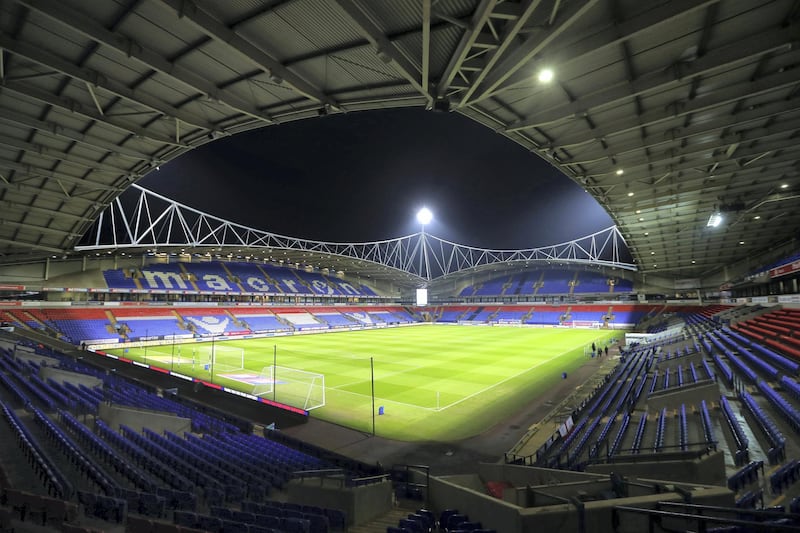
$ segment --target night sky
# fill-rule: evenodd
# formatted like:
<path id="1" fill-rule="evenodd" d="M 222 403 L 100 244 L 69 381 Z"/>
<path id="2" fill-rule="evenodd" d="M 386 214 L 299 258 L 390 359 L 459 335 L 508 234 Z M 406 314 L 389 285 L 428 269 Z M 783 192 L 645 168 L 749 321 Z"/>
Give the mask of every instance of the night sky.
<path id="1" fill-rule="evenodd" d="M 328 116 L 273 126 L 219 140 L 181 156 L 144 178 L 139 184 L 192 207 L 255 228 L 296 237 L 337 242 L 359 242 L 394 238 L 420 230 L 414 215 L 423 204 L 433 211 L 435 219 L 425 230 L 440 237 L 473 246 L 495 248 L 528 248 L 571 240 L 613 225 L 611 219 L 590 195 L 556 169 L 512 141 L 456 113 L 441 114 L 417 109 L 399 109 Z"/>

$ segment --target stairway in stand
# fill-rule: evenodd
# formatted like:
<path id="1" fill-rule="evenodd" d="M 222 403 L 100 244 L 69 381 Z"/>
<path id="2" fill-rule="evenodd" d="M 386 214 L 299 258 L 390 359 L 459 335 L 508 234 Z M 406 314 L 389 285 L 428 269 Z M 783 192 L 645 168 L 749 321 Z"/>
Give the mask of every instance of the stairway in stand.
<path id="1" fill-rule="evenodd" d="M 415 508 L 396 507 L 382 516 L 366 524 L 348 527 L 347 532 L 350 533 L 386 533 L 387 527 L 390 526 L 397 527 L 400 519 L 407 518 L 408 514 L 415 512 Z"/>

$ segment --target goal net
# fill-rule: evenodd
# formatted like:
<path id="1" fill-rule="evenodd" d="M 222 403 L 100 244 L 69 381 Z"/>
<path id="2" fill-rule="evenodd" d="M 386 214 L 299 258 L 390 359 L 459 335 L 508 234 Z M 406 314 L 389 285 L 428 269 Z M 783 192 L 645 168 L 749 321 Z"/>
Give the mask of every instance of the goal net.
<path id="1" fill-rule="evenodd" d="M 325 380 L 323 374 L 282 366 L 266 366 L 261 371 L 258 381 L 253 390 L 252 395 L 261 396 L 282 403 L 308 410 L 316 409 L 325 405 Z"/>
<path id="2" fill-rule="evenodd" d="M 175 353 L 175 363 L 181 365 L 190 364 L 195 368 L 199 367 L 204 368 L 210 371 L 213 368 L 214 373 L 227 372 L 234 372 L 243 369 L 245 360 L 244 349 L 236 347 L 226 346 L 214 343 L 210 344 L 204 343 L 189 346 L 185 345 L 178 347 Z"/>

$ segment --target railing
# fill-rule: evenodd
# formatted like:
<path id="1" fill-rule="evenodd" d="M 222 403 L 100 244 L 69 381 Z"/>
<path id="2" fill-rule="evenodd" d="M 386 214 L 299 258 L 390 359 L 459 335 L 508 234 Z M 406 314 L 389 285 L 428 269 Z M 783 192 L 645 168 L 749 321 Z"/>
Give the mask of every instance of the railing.
<path id="1" fill-rule="evenodd" d="M 612 512 L 612 522 L 616 531 L 622 520 L 621 516 L 627 513 L 648 516 L 648 531 L 682 531 L 689 529 L 700 532 L 706 532 L 710 526 L 744 526 L 747 531 L 783 531 L 800 532 L 800 527 L 793 524 L 786 524 L 779 521 L 788 517 L 785 512 L 762 510 L 749 510 L 675 502 L 658 502 L 656 506 L 672 509 L 684 509 L 695 513 L 656 509 L 651 509 L 623 506 L 615 506 Z M 731 514 L 730 518 L 722 516 L 708 516 L 707 512 L 717 515 Z M 675 528 L 669 527 L 668 520 L 674 522 Z M 753 517 L 752 521 L 742 517 Z"/>

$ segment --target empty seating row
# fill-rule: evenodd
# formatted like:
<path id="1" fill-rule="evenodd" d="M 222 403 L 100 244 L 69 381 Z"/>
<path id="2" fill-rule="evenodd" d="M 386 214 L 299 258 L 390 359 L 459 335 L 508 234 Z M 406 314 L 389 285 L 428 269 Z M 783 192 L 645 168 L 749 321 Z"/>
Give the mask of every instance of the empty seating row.
<path id="1" fill-rule="evenodd" d="M 291 502 L 283 502 L 272 500 L 267 500 L 263 502 L 242 501 L 241 506 L 242 511 L 254 514 L 272 515 L 281 518 L 288 516 L 286 513 L 299 513 L 307 515 L 319 515 L 326 519 L 331 530 L 340 531 L 347 529 L 347 516 L 345 512 L 338 509 L 326 508 L 310 505 L 303 505 Z M 429 518 L 434 519 L 432 512 Z"/>
<path id="2" fill-rule="evenodd" d="M 724 419 L 732 433 L 737 450 L 734 455 L 735 463 L 740 465 L 747 461 L 748 453 L 749 441 L 744 432 L 729 402 L 723 395 L 720 399 L 720 403 Z"/>
<path id="3" fill-rule="evenodd" d="M 45 434 L 61 453 L 65 455 L 73 466 L 83 475 L 97 486 L 107 495 L 114 494 L 119 486 L 114 479 L 102 470 L 91 458 L 84 454 L 72 439 L 44 413 L 32 406 L 35 421 L 43 429 Z"/>
<path id="4" fill-rule="evenodd" d="M 194 483 L 184 476 L 176 471 L 168 464 L 153 456 L 148 452 L 121 434 L 110 429 L 101 419 L 95 419 L 95 429 L 102 438 L 107 441 L 119 451 L 131 459 L 137 467 L 144 469 L 146 473 L 160 478 L 171 487 L 184 491 L 193 492 L 195 488 Z"/>
<path id="5" fill-rule="evenodd" d="M 752 461 L 743 467 L 728 478 L 727 483 L 728 488 L 734 491 L 737 491 L 746 486 L 758 481 L 758 472 L 761 471 L 762 477 L 764 474 L 764 465 L 763 461 Z"/>
<path id="6" fill-rule="evenodd" d="M 298 533 L 312 533 L 310 521 L 300 518 L 279 518 L 267 515 L 255 515 L 253 525 L 231 519 L 223 519 L 215 516 L 187 511 L 175 511 L 173 515 L 175 524 L 182 526 L 199 529 L 211 533 L 263 533 L 267 532 Z"/>
<path id="7" fill-rule="evenodd" d="M 616 436 L 608 454 L 610 456 L 616 455 L 618 451 L 628 427 L 631 417 L 629 413 L 625 413 Z"/>
<path id="8" fill-rule="evenodd" d="M 644 412 L 641 416 L 639 422 L 634 438 L 633 443 L 631 447 L 631 453 L 636 454 L 640 452 L 641 445 L 645 431 L 646 426 L 648 418 L 648 413 Z"/>
<path id="9" fill-rule="evenodd" d="M 770 487 L 773 493 L 774 494 L 778 494 L 795 483 L 800 479 L 800 461 L 796 460 L 793 460 L 778 468 L 775 472 L 770 475 Z"/>
<path id="10" fill-rule="evenodd" d="M 660 452 L 664 445 L 664 438 L 667 414 L 667 409 L 663 407 L 657 420 L 656 431 L 656 435 L 654 444 L 653 449 L 654 452 Z"/>
<path id="11" fill-rule="evenodd" d="M 682 404 L 679 411 L 679 444 L 681 451 L 686 451 L 688 448 L 688 426 L 686 413 L 686 409 L 684 404 Z"/>
<path id="12" fill-rule="evenodd" d="M 704 438 L 707 445 L 716 447 L 716 438 L 714 432 L 710 414 L 705 400 L 701 400 L 701 412 L 702 425 L 704 433 Z"/>
<path id="13" fill-rule="evenodd" d="M 45 453 L 40 443 L 32 436 L 30 432 L 12 410 L 4 404 L 0 403 L 3 412 L 3 416 L 16 438 L 18 446 L 25 454 L 29 464 L 41 482 L 45 485 L 48 495 L 63 499 L 69 499 L 74 491 L 73 486 Z"/>
<path id="14" fill-rule="evenodd" d="M 767 453 L 768 458 L 771 464 L 777 464 L 783 460 L 785 452 L 785 438 L 771 418 L 763 410 L 749 393 L 745 391 L 740 391 L 740 398 L 743 404 L 754 418 L 758 426 L 767 439 L 770 447 Z"/>

